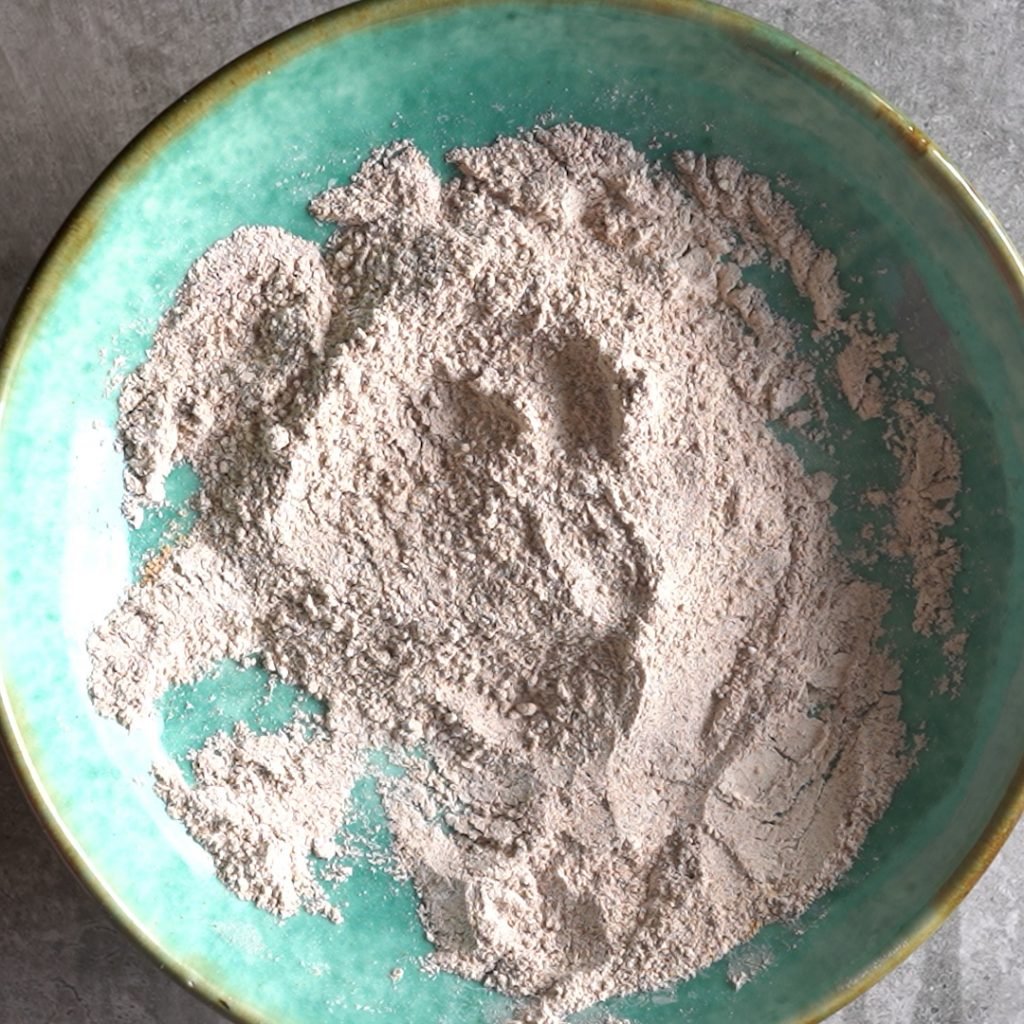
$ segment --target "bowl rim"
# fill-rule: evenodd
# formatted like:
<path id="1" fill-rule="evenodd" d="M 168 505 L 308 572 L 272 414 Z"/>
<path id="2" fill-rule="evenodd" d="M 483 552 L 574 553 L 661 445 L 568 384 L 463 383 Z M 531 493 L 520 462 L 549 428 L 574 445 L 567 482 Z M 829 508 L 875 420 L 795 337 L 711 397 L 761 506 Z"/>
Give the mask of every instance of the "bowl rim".
<path id="1" fill-rule="evenodd" d="M 924 169 L 931 186 L 953 203 L 977 234 L 1024 317 L 1024 262 L 994 214 L 929 136 L 845 67 L 786 32 L 751 16 L 707 0 L 359 0 L 303 22 L 257 45 L 206 77 L 157 115 L 118 153 L 73 208 L 42 255 L 15 304 L 0 339 L 0 430 L 14 374 L 38 324 L 65 278 L 77 262 L 117 193 L 140 173 L 154 155 L 217 105 L 257 78 L 312 48 L 348 34 L 410 18 L 512 2 L 528 6 L 612 7 L 692 21 L 718 30 L 742 45 L 769 56 L 787 69 L 810 74 L 854 109 L 878 121 Z M 19 725 L 18 702 L 0 663 L 0 739 L 29 804 L 68 867 L 122 928 L 164 971 L 219 1012 L 242 1024 L 273 1024 L 262 1011 L 230 1001 L 215 980 L 201 974 L 165 949 L 106 884 L 61 818 L 32 759 L 29 741 Z M 971 850 L 923 910 L 904 928 L 902 937 L 866 969 L 810 1009 L 783 1024 L 819 1024 L 892 971 L 938 929 L 985 872 L 1024 812 L 1024 757 L 994 813 Z"/>

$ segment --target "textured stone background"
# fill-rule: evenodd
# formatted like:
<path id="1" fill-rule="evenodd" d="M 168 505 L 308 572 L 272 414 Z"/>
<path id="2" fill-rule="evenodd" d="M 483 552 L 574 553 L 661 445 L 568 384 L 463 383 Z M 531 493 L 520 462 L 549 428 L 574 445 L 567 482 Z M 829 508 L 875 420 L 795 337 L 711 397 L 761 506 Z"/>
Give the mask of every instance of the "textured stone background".
<path id="1" fill-rule="evenodd" d="M 0 323 L 5 320 L 36 259 L 75 201 L 114 155 L 143 125 L 186 89 L 234 56 L 292 24 L 337 5 L 325 0 L 0 0 Z M 992 206 L 1018 244 L 1024 247 L 1024 185 L 1018 170 L 1018 151 L 1024 143 L 1024 0 L 732 0 L 734 6 L 785 28 L 857 72 L 934 136 Z M 0 1024 L 214 1024 L 218 1017 L 156 969 L 114 926 L 64 868 L 31 816 L 7 767 L 0 757 Z M 1024 831 L 1019 830 L 974 892 L 936 937 L 893 974 L 833 1019 L 838 1024 L 1013 1024 L 1024 1020 L 1024 905 L 1018 883 L 1024 871 Z"/>

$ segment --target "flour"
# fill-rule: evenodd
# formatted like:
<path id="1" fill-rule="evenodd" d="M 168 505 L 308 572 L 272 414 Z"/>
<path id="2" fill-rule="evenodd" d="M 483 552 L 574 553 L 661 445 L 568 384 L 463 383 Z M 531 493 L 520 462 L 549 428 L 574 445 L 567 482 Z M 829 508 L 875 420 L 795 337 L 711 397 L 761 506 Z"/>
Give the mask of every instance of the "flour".
<path id="1" fill-rule="evenodd" d="M 910 765 L 899 699 L 900 669 L 882 638 L 891 595 L 844 560 L 831 523 L 833 478 L 807 471 L 776 425 L 828 431 L 816 370 L 797 354 L 795 330 L 744 277 L 744 266 L 766 259 L 785 267 L 814 310 L 814 337 L 841 341 L 836 376 L 858 415 L 884 419 L 901 487 L 868 500 L 892 515 L 878 552 L 906 561 L 917 596 L 916 628 L 961 653 L 949 596 L 960 555 L 949 534 L 959 482 L 959 451 L 934 414 L 887 389 L 896 343 L 843 316 L 834 257 L 816 247 L 789 205 L 732 160 L 677 154 L 674 174 L 657 171 L 622 138 L 571 124 L 448 155 L 460 174 L 443 186 L 422 154 L 405 143 L 376 152 L 347 186 L 322 193 L 310 209 L 338 230 L 322 249 L 276 228 L 244 227 L 211 248 L 192 268 L 145 361 L 125 382 L 120 402 L 128 519 L 163 501 L 167 471 L 187 461 L 202 481 L 192 533 L 160 553 L 91 638 L 93 702 L 129 727 L 171 686 L 200 678 L 222 660 L 260 656 L 267 669 L 325 702 L 324 716 L 262 736 L 240 726 L 194 752 L 192 782 L 167 758 L 154 765 L 157 790 L 237 894 L 281 915 L 303 909 L 337 918 L 312 866 L 343 872 L 335 839 L 370 750 L 384 751 L 401 773 L 376 773 L 400 870 L 415 882 L 434 965 L 529 999 L 523 1019 L 548 1019 L 618 993 L 649 989 L 692 975 L 770 922 L 800 913 L 844 873 Z"/>

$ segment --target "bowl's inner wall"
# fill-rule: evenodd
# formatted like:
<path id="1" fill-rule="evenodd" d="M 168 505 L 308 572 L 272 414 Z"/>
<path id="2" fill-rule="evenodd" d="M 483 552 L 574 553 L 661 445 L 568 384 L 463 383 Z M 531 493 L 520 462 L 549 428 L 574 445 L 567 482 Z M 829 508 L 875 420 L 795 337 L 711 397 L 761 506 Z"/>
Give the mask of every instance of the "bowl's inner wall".
<path id="1" fill-rule="evenodd" d="M 280 66 L 271 54 L 244 85 L 216 100 L 192 100 L 197 119 L 163 145 L 159 128 L 133 174 L 111 181 L 40 283 L 39 319 L 20 323 L 27 344 L 12 373 L 0 431 L 0 479 L 7 518 L 0 542 L 0 647 L 14 729 L 55 817 L 118 906 L 189 976 L 211 983 L 231 1006 L 280 1023 L 395 1019 L 427 1022 L 493 1019 L 501 999 L 459 979 L 416 971 L 414 958 L 426 950 L 409 889 L 364 868 L 343 891 L 347 920 L 339 928 L 306 916 L 279 923 L 231 896 L 149 790 L 145 775 L 158 732 L 129 734 L 95 716 L 85 694 L 84 636 L 115 600 L 142 552 L 119 518 L 119 461 L 110 444 L 117 395 L 108 385 L 112 368 L 137 362 L 187 266 L 211 243 L 244 222 L 274 223 L 311 237 L 323 237 L 303 209 L 312 193 L 349 175 L 374 145 L 409 136 L 437 162 L 452 144 L 479 144 L 537 121 L 575 119 L 621 132 L 638 144 L 732 154 L 760 172 L 797 183 L 785 188 L 822 244 L 834 248 L 854 303 L 864 300 L 883 328 L 899 329 L 914 360 L 931 371 L 966 458 L 959 533 L 967 554 L 959 608 L 973 622 L 967 673 L 959 700 L 935 693 L 934 663 L 924 648 L 911 650 L 905 680 L 907 723 L 927 725 L 929 745 L 848 879 L 794 927 L 768 929 L 753 945 L 771 951 L 774 963 L 735 993 L 721 964 L 670 994 L 619 1000 L 614 1009 L 636 1022 L 781 1021 L 809 1009 L 902 938 L 981 835 L 1020 760 L 1024 688 L 1018 684 L 1019 641 L 1004 625 L 1020 617 L 1022 579 L 1014 537 L 1024 520 L 1018 395 L 1024 392 L 1020 313 L 968 216 L 934 188 L 934 167 L 875 118 L 816 77 L 812 62 L 791 62 L 767 29 L 739 36 L 730 16 L 695 12 L 693 19 L 607 7 L 502 5 L 423 14 L 338 35 L 339 28 L 373 15 L 350 11 L 304 31 Z M 838 466 L 856 477 L 870 468 L 871 445 Z M 168 740 L 187 737 L 172 715 Z M 221 721 L 209 710 L 199 733 Z"/>

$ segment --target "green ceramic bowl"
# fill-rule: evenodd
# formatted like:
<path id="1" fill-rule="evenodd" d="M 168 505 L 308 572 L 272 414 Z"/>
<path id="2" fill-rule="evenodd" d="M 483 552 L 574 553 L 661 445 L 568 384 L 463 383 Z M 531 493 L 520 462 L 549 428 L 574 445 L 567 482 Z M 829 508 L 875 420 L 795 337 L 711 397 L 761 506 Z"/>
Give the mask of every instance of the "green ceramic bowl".
<path id="1" fill-rule="evenodd" d="M 926 723 L 930 743 L 848 877 L 796 924 L 772 927 L 751 942 L 750 957 L 770 951 L 772 964 L 735 992 L 721 963 L 672 991 L 615 1001 L 610 1009 L 635 1024 L 817 1021 L 862 990 L 929 934 L 983 870 L 1021 811 L 1024 697 L 1021 674 L 1024 508 L 1024 280 L 1020 261 L 990 214 L 927 139 L 843 69 L 772 28 L 695 0 L 642 0 L 588 4 L 377 0 L 324 16 L 265 45 L 223 70 L 164 114 L 121 155 L 73 214 L 30 284 L 10 325 L 3 362 L 0 467 L 5 520 L 0 538 L 0 644 L 4 736 L 30 798 L 72 867 L 138 941 L 187 985 L 240 1020 L 282 1024 L 336 1024 L 382 1020 L 426 1024 L 499 1021 L 506 1001 L 458 978 L 421 973 L 416 960 L 426 949 L 410 888 L 362 868 L 338 895 L 347 908 L 343 926 L 302 915 L 282 923 L 234 898 L 214 877 L 209 861 L 165 814 L 146 779 L 154 744 L 181 750 L 238 714 L 269 728 L 289 713 L 289 697 L 253 703 L 254 681 L 232 676 L 187 690 L 192 712 L 165 706 L 165 722 L 132 736 L 94 714 L 86 696 L 83 641 L 165 527 L 163 514 L 131 533 L 119 518 L 119 463 L 110 443 L 116 400 L 110 372 L 138 360 L 187 266 L 213 241 L 243 223 L 264 222 L 322 238 L 303 206 L 312 193 L 349 175 L 373 146 L 407 135 L 436 160 L 452 144 L 480 144 L 544 117 L 596 123 L 634 140 L 736 155 L 754 169 L 798 183 L 787 190 L 820 241 L 836 250 L 845 279 L 936 379 L 940 405 L 964 447 L 966 492 L 957 531 L 966 552 L 959 615 L 972 626 L 960 698 L 936 692 L 934 659 L 906 640 L 906 718 L 911 727 Z M 365 842 L 387 842 L 371 828 Z"/>

